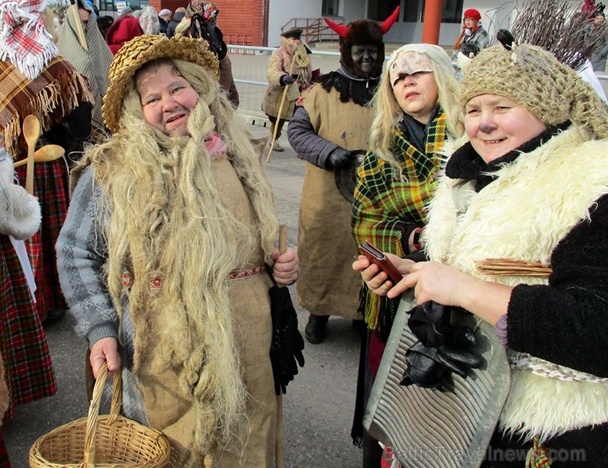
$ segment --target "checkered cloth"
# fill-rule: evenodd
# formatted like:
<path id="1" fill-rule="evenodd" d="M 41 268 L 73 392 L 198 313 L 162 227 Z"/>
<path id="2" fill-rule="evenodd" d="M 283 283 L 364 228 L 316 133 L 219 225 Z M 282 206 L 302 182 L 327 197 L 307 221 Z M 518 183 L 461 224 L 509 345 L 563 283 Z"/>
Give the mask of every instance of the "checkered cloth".
<path id="1" fill-rule="evenodd" d="M 370 242 L 382 251 L 404 256 L 408 251 L 406 234 L 414 227 L 424 226 L 426 219 L 426 207 L 436 188 L 435 176 L 441 164 L 440 156 L 436 153 L 441 149 L 446 138 L 446 117 L 441 111 L 436 118 L 429 124 L 425 141 L 425 152 L 422 152 L 408 142 L 402 130 L 396 128 L 392 152 L 400 163 L 403 173 L 401 178 L 397 169 L 371 152 L 367 154 L 357 174 L 358 182 L 354 195 L 353 210 L 353 234 L 357 243 Z M 372 294 L 363 284 L 360 297 L 360 310 L 371 330 L 378 330 L 385 341 L 388 336 L 396 310 L 394 301 Z"/>
<path id="2" fill-rule="evenodd" d="M 16 0 L 0 2 L 0 59 L 9 61 L 16 66 L 28 79 L 33 79 L 38 76 L 48 61 L 59 54 L 57 47 L 52 40 L 52 36 L 46 31 L 42 14 L 46 6 L 46 0 Z"/>
<path id="3" fill-rule="evenodd" d="M 9 390 L 10 404 L 3 418 L 8 419 L 14 414 L 16 405 L 22 405 L 41 398 L 54 395 L 57 390 L 53 369 L 44 331 L 33 303 L 30 291 L 19 260 L 7 235 L 0 235 L 0 353 L 4 361 L 6 382 Z"/>
<path id="4" fill-rule="evenodd" d="M 86 79 L 76 71 L 72 65 L 61 57 L 53 58 L 36 78 L 31 80 L 22 74 L 19 69 L 7 61 L 0 62 L 0 131 L 4 132 L 6 150 L 17 160 L 24 158 L 27 154 L 27 147 L 24 139 L 21 135 L 21 125 L 24 118 L 28 115 L 33 114 L 37 116 L 41 124 L 43 132 L 60 122 L 82 102 L 94 103 L 94 99 Z"/>

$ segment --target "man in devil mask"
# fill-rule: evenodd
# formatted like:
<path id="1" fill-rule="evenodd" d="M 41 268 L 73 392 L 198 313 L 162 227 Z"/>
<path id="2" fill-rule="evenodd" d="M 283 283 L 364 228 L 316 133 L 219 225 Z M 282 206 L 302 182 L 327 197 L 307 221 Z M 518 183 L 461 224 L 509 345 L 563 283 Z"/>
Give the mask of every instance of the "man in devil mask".
<path id="1" fill-rule="evenodd" d="M 335 315 L 361 322 L 362 316 L 357 310 L 360 278 L 353 274 L 350 264 L 357 251 L 350 232 L 352 203 L 343 196 L 336 183 L 336 172 L 356 165 L 357 155 L 367 149 L 373 113 L 367 106 L 379 82 L 385 55 L 383 36 L 395 22 L 399 14 L 398 6 L 393 14 L 381 24 L 371 20 L 357 20 L 346 26 L 337 24 L 325 18 L 326 23 L 340 36 L 341 67 L 321 77 L 300 99 L 288 127 L 288 141 L 300 158 L 307 162 L 300 207 L 298 249 L 301 258 L 297 295 L 300 305 L 311 313 L 305 330 L 306 339 L 314 344 L 324 341 L 329 315 Z"/>

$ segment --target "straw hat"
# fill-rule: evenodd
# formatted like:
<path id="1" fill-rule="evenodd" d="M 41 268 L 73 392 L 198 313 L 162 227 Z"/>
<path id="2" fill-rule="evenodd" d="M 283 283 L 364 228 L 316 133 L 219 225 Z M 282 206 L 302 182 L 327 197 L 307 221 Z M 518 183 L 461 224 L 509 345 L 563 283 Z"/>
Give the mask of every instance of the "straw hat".
<path id="1" fill-rule="evenodd" d="M 217 58 L 208 48 L 206 41 L 183 37 L 178 39 L 174 38 L 169 39 L 165 36 L 153 35 L 141 35 L 124 44 L 114 58 L 110 66 L 109 73 L 110 84 L 104 97 L 102 110 L 105 123 L 110 130 L 115 132 L 119 130 L 123 102 L 128 84 L 139 68 L 148 62 L 161 58 L 178 59 L 197 64 L 213 73 L 215 77 L 219 77 L 219 66 Z"/>

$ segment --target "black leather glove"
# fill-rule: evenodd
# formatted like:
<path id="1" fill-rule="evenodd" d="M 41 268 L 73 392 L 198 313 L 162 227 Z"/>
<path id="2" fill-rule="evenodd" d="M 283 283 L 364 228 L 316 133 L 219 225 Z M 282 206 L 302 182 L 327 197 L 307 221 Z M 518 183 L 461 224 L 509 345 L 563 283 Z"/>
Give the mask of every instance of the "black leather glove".
<path id="1" fill-rule="evenodd" d="M 286 387 L 298 372 L 298 365 L 304 367 L 304 358 L 302 352 L 304 348 L 304 341 L 298 327 L 297 314 L 292 302 L 289 290 L 285 287 L 279 287 L 275 285 L 271 287 L 269 291 L 273 332 L 270 354 L 276 394 L 286 393 Z"/>
<path id="2" fill-rule="evenodd" d="M 344 167 L 349 164 L 353 157 L 352 152 L 340 147 L 336 147 L 328 156 L 326 163 L 326 169 L 336 169 Z"/>
<path id="3" fill-rule="evenodd" d="M 410 329 L 423 345 L 429 347 L 437 347 L 445 343 L 449 328 L 450 312 L 446 307 L 433 301 L 428 301 L 414 307 L 409 313 L 408 325 Z"/>
<path id="4" fill-rule="evenodd" d="M 281 86 L 286 86 L 286 85 L 294 83 L 294 78 L 288 74 L 287 74 L 280 76 L 279 81 Z"/>
<path id="5" fill-rule="evenodd" d="M 474 349 L 477 343 L 474 331 L 468 327 L 456 327 L 449 324 L 450 314 L 450 309 L 430 301 L 412 309 L 408 325 L 419 340 L 406 353 L 406 361 L 408 365 L 400 384 L 406 386 L 414 384 L 426 388 L 437 388 L 443 391 L 443 386 L 449 379 L 452 372 L 465 379 L 471 369 L 479 368 L 484 359 Z"/>

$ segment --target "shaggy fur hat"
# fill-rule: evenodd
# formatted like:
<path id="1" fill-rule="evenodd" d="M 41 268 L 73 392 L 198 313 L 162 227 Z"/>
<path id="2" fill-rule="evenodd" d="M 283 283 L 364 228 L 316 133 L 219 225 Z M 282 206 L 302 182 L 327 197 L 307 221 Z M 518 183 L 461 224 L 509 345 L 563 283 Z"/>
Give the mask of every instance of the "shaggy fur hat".
<path id="1" fill-rule="evenodd" d="M 463 109 L 467 102 L 474 97 L 484 94 L 493 94 L 506 97 L 522 106 L 549 127 L 569 121 L 581 127 L 585 127 L 597 138 L 608 138 L 608 106 L 587 83 L 583 81 L 575 71 L 560 62 L 550 53 L 538 47 L 526 44 L 514 46 L 512 50 L 508 50 L 500 44 L 484 49 L 463 70 L 464 75 L 460 86 L 460 103 Z"/>
<path id="2" fill-rule="evenodd" d="M 206 41 L 202 40 L 183 37 L 178 39 L 157 35 L 141 35 L 124 44 L 114 58 L 110 66 L 109 73 L 110 84 L 103 100 L 102 112 L 106 126 L 112 131 L 118 131 L 120 127 L 120 119 L 122 112 L 122 107 L 128 84 L 139 68 L 148 62 L 162 58 L 179 59 L 197 64 L 210 71 L 214 76 L 219 77 L 219 64 L 215 55 L 210 51 Z"/>
<path id="3" fill-rule="evenodd" d="M 339 41 L 341 58 L 340 63 L 346 71 L 354 76 L 362 78 L 376 77 L 381 74 L 383 65 L 385 58 L 385 48 L 383 36 L 392 26 L 397 19 L 401 7 L 397 7 L 391 16 L 381 24 L 371 20 L 358 20 L 351 22 L 348 26 L 338 25 L 330 20 L 324 18 L 329 27 L 336 31 L 340 37 Z M 376 45 L 378 48 L 378 56 L 375 64 L 369 76 L 362 76 L 358 73 L 351 56 L 351 48 L 356 45 Z"/>

